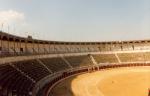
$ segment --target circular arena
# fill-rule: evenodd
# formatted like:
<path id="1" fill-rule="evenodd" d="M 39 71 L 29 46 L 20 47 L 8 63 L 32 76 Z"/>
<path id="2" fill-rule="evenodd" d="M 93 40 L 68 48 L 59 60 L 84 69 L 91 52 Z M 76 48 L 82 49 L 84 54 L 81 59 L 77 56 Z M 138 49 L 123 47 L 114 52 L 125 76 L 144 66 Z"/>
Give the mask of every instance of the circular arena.
<path id="1" fill-rule="evenodd" d="M 68 42 L 52 41 L 38 40 L 31 37 L 26 38 L 17 36 L 4 32 L 0 32 L 0 92 L 0 96 L 150 96 L 149 90 L 150 86 L 150 40 L 121 41 L 101 42 Z"/>
<path id="2" fill-rule="evenodd" d="M 51 95 L 49 96 L 148 96 L 149 92 L 150 82 L 150 67 L 143 67 L 139 66 L 141 67 L 132 67 L 134 68 L 128 67 L 117 68 L 102 70 L 90 73 L 80 74 L 82 75 L 76 75 L 66 79 L 62 80 L 55 85 L 51 90 Z"/>

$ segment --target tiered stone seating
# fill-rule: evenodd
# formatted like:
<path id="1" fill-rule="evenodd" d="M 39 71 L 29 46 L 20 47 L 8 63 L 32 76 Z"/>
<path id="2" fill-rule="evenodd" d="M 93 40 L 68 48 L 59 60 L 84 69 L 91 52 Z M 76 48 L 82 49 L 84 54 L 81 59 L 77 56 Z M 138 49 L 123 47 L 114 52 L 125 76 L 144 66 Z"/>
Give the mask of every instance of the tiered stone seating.
<path id="1" fill-rule="evenodd" d="M 121 44 L 113 44 L 111 47 L 111 51 L 121 51 L 122 49 Z"/>
<path id="2" fill-rule="evenodd" d="M 122 47 L 123 49 L 121 50 L 126 51 L 132 51 L 133 49 L 132 45 L 130 44 L 123 44 Z"/>
<path id="3" fill-rule="evenodd" d="M 104 51 L 105 52 L 106 51 L 110 51 L 111 50 L 110 46 L 105 45 L 101 46 L 100 45 L 99 49 L 102 53 Z"/>
<path id="4" fill-rule="evenodd" d="M 49 58 L 39 59 L 53 72 L 57 72 L 63 70 L 70 68 L 69 67 L 66 63 L 65 61 L 58 57 L 59 58 Z"/>
<path id="5" fill-rule="evenodd" d="M 150 52 L 146 52 L 142 55 L 144 55 L 144 60 L 146 61 L 150 61 Z"/>
<path id="6" fill-rule="evenodd" d="M 44 77 L 50 74 L 50 72 L 41 64 L 36 60 L 30 60 L 28 61 L 23 61 L 14 63 L 14 65 L 22 71 L 27 75 L 37 81 L 38 81 Z"/>
<path id="7" fill-rule="evenodd" d="M 0 52 L 0 57 L 5 57 L 14 56 L 14 52 L 11 52 L 11 49 L 9 49 L 5 47 L 4 46 Z"/>
<path id="8" fill-rule="evenodd" d="M 150 43 L 134 43 L 134 49 L 137 50 L 149 50 L 150 49 L 149 45 L 150 47 Z"/>
<path id="9" fill-rule="evenodd" d="M 118 61 L 115 55 L 116 54 L 96 54 L 98 55 L 93 55 L 93 56 L 97 63 L 118 63 Z"/>
<path id="10" fill-rule="evenodd" d="M 85 55 L 83 56 L 73 56 L 65 57 L 65 59 L 72 65 L 70 66 L 77 67 L 88 66 L 93 64 L 93 63 L 90 58 L 89 56 Z"/>
<path id="11" fill-rule="evenodd" d="M 150 52 L 140 52 L 136 53 L 118 53 L 118 55 L 121 61 L 124 62 L 139 62 L 150 61 Z"/>
<path id="12" fill-rule="evenodd" d="M 146 53 L 118 53 L 118 57 L 120 58 L 121 62 L 133 62 L 144 61 L 144 56 L 145 58 L 144 54 Z"/>
<path id="13" fill-rule="evenodd" d="M 23 75 L 18 71 L 14 69 L 14 68 L 7 64 L 5 65 L 1 65 L 0 68 L 0 96 L 28 96 L 32 95 L 32 89 L 34 84 L 32 81 Z M 30 92 L 31 94 L 29 94 Z"/>

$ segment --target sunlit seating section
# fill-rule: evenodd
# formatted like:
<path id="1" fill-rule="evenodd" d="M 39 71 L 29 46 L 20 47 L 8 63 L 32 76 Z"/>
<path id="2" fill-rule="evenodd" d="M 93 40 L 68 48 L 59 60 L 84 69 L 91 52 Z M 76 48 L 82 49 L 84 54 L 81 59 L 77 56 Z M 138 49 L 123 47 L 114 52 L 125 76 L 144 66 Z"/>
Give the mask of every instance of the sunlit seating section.
<path id="1" fill-rule="evenodd" d="M 48 58 L 40 59 L 52 72 L 56 72 L 68 69 L 69 67 L 64 60 L 61 59 L 63 58 L 58 57 L 56 58 Z"/>
<path id="2" fill-rule="evenodd" d="M 14 63 L 14 65 L 22 71 L 27 75 L 32 78 L 36 81 L 38 81 L 44 77 L 50 74 L 50 72 L 41 64 L 36 60 L 31 60 L 27 61 L 23 61 Z"/>
<path id="3" fill-rule="evenodd" d="M 143 55 L 144 60 L 145 61 L 149 61 L 150 63 L 150 52 L 144 52 L 144 55 L 143 53 L 144 56 Z"/>
<path id="4" fill-rule="evenodd" d="M 88 66 L 93 65 L 93 63 L 88 55 L 83 55 L 85 56 L 73 56 L 65 57 L 65 59 L 72 65 L 70 66 L 77 67 Z"/>
<path id="5" fill-rule="evenodd" d="M 130 44 L 122 44 L 122 48 L 124 49 L 121 50 L 126 51 L 133 51 L 133 46 Z"/>
<path id="6" fill-rule="evenodd" d="M 90 49 L 91 52 L 99 52 L 100 51 L 98 47 L 99 46 L 94 45 L 96 46 L 91 46 Z"/>
<path id="7" fill-rule="evenodd" d="M 23 75 L 18 71 L 14 69 L 14 68 L 7 64 L 3 65 L 0 65 L 0 96 L 31 96 L 32 94 L 32 89 L 34 85 L 34 83 L 29 79 Z"/>
<path id="8" fill-rule="evenodd" d="M 145 58 L 144 54 L 146 53 L 118 53 L 118 57 L 120 58 L 121 62 L 140 62 L 144 61 L 144 56 Z"/>
<path id="9" fill-rule="evenodd" d="M 94 57 L 94 58 L 98 64 L 101 63 L 118 63 L 117 56 L 116 58 L 115 54 L 97 54 L 92 56 Z"/>
<path id="10" fill-rule="evenodd" d="M 107 51 L 111 51 L 111 46 L 109 45 L 101 45 L 99 48 L 100 51 L 103 52 Z"/>
<path id="11" fill-rule="evenodd" d="M 134 43 L 134 49 L 137 50 L 149 50 L 150 49 L 149 45 L 150 47 L 150 43 Z"/>
<path id="12" fill-rule="evenodd" d="M 111 49 L 111 51 L 121 51 L 122 49 L 121 44 L 112 44 Z"/>

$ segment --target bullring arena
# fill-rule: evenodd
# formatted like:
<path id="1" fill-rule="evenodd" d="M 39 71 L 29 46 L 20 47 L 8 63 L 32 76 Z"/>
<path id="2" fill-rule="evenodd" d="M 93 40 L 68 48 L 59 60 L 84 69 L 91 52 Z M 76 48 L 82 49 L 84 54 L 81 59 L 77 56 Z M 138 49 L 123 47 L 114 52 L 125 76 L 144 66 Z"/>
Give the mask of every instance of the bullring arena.
<path id="1" fill-rule="evenodd" d="M 148 96 L 149 92 L 150 82 L 150 67 L 137 67 L 131 68 L 127 67 L 129 68 L 118 68 L 114 69 L 102 70 L 98 72 L 88 73 L 71 77 L 60 82 L 53 88 L 51 92 L 53 95 L 50 96 Z"/>
<path id="2" fill-rule="evenodd" d="M 30 36 L 26 38 L 9 34 L 5 32 L 0 32 L 0 96 L 150 96 L 149 90 L 150 86 L 150 40 L 121 41 L 101 42 L 73 42 L 51 41 L 39 40 L 35 39 Z"/>

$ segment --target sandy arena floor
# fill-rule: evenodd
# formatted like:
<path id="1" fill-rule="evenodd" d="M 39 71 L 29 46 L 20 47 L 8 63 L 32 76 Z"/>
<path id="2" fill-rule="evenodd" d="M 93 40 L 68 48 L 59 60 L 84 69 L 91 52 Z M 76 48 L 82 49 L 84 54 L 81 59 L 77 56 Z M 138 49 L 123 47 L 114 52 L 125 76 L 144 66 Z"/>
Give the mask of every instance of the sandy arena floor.
<path id="1" fill-rule="evenodd" d="M 128 68 L 120 68 L 105 70 L 91 73 L 81 74 L 83 75 L 74 76 L 62 81 L 53 88 L 52 91 L 51 95 L 54 96 L 148 96 L 148 90 L 150 87 L 150 67 L 132 67 Z"/>

